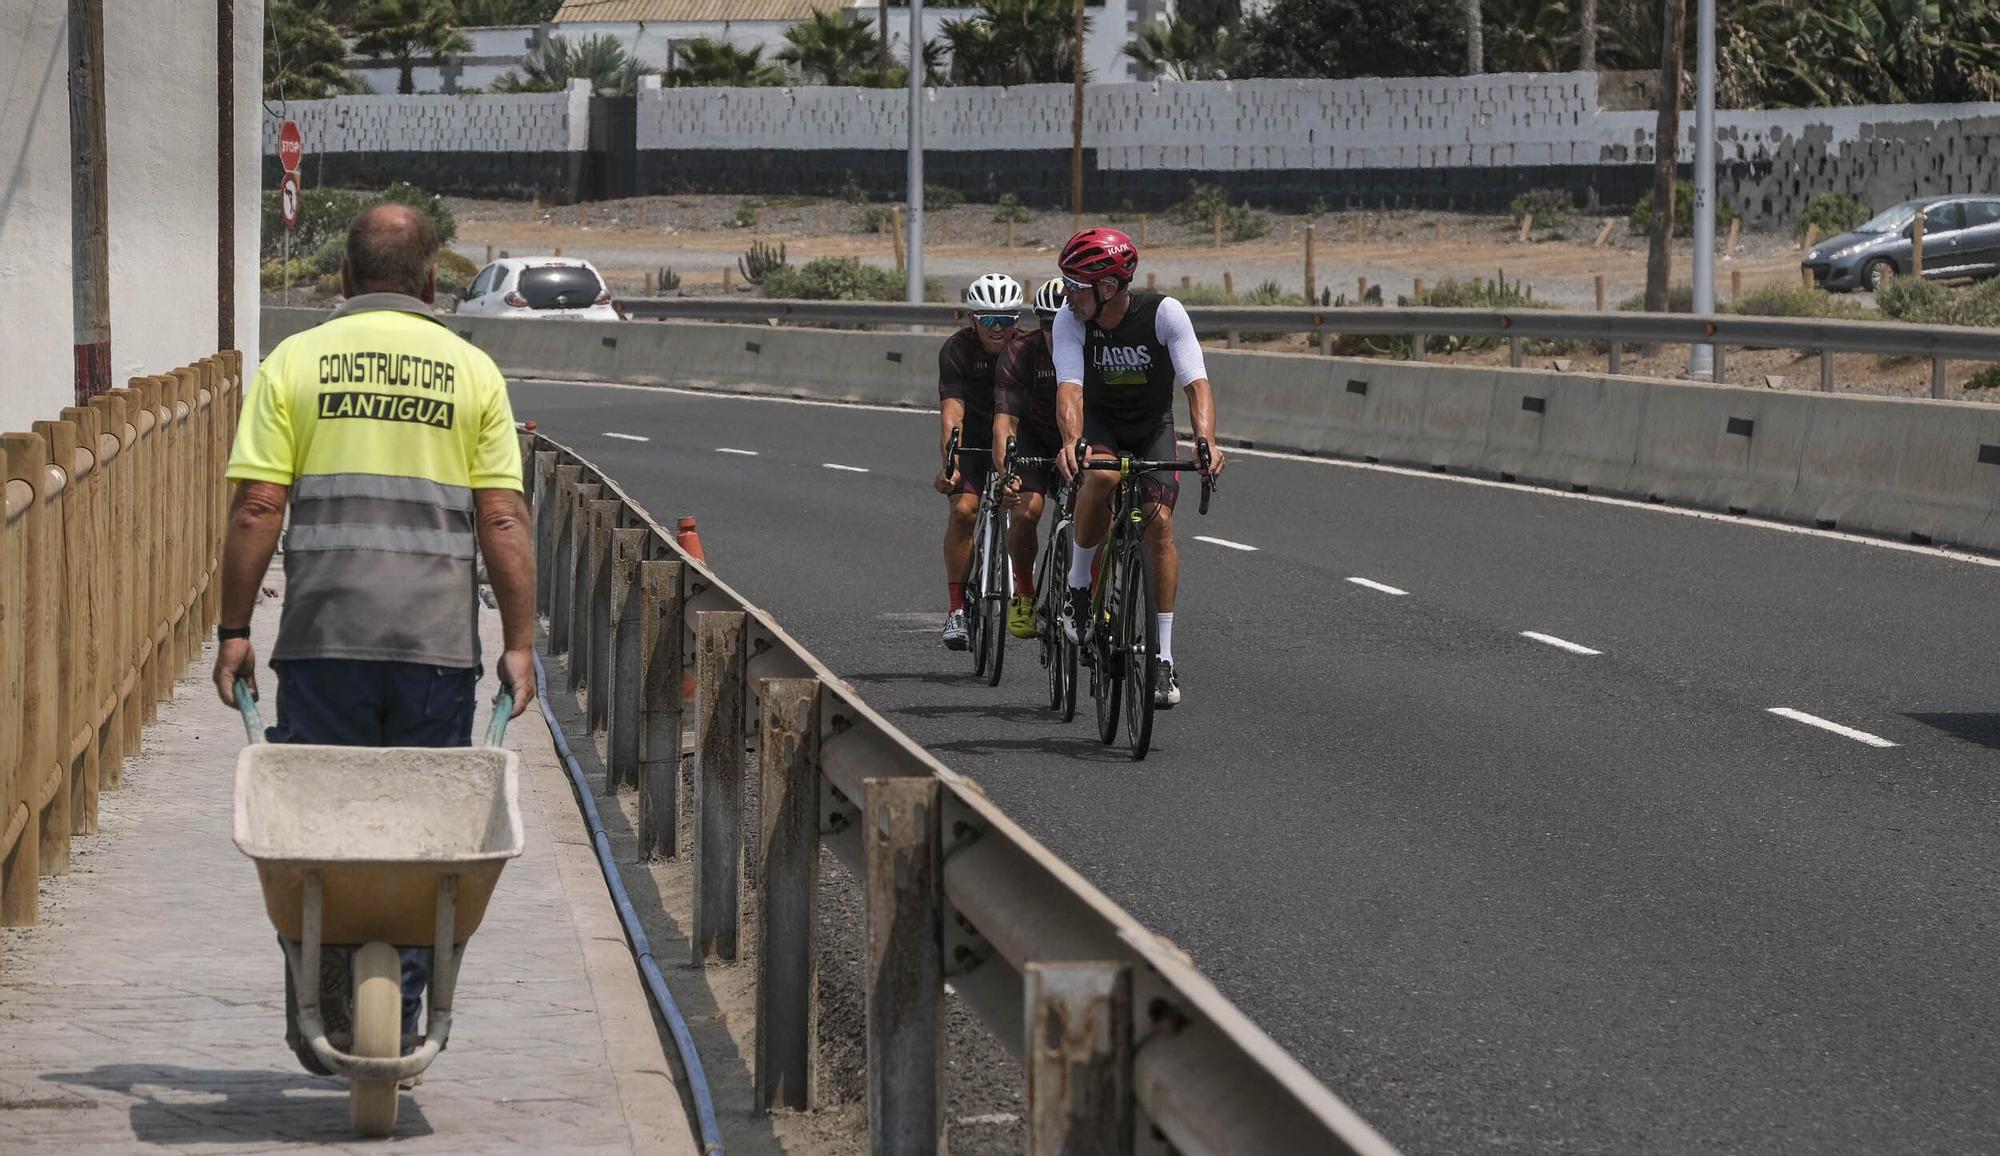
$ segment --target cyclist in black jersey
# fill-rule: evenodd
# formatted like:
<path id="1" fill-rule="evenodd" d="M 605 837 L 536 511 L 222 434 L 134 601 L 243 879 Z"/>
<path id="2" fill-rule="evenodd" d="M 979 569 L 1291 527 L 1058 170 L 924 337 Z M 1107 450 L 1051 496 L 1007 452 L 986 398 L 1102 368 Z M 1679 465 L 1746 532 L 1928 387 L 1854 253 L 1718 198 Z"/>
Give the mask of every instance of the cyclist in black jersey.
<path id="1" fill-rule="evenodd" d="M 1077 446 L 1086 441 L 1092 456 L 1128 455 L 1151 460 L 1178 459 L 1174 419 L 1174 388 L 1186 393 L 1193 433 L 1211 446 L 1205 477 L 1219 478 L 1227 458 L 1215 439 L 1215 410 L 1202 352 L 1184 306 L 1169 296 L 1130 290 L 1139 255 L 1130 238 L 1116 229 L 1094 228 L 1079 233 L 1066 244 L 1059 259 L 1068 302 L 1053 328 L 1053 358 L 1058 380 L 1059 462 L 1066 478 L 1078 475 Z M 1154 706 L 1165 710 L 1181 702 L 1182 692 L 1172 656 L 1173 622 L 1180 564 L 1172 532 L 1172 515 L 1179 487 L 1176 474 L 1150 475 L 1143 488 L 1146 544 L 1153 566 L 1159 659 Z M 1102 471 L 1083 471 L 1076 505 L 1065 629 L 1073 639 L 1088 611 L 1092 562 L 1109 529 L 1113 475 Z"/>
<path id="2" fill-rule="evenodd" d="M 939 452 L 942 465 L 933 487 L 949 498 L 949 516 L 943 544 L 949 603 L 942 639 L 947 649 L 964 650 L 969 644 L 964 585 L 973 555 L 972 535 L 987 477 L 987 464 L 973 457 L 942 461 L 954 430 L 960 431 L 960 445 L 967 449 L 989 449 L 994 422 L 994 377 L 999 355 L 1013 336 L 1024 299 L 1021 283 L 1006 274 L 990 273 L 975 279 L 966 291 L 965 302 L 974 323 L 947 337 L 939 353 L 940 440 Z"/>
<path id="3" fill-rule="evenodd" d="M 1057 386 L 1051 346 L 1052 327 L 1065 302 L 1062 278 L 1054 278 L 1039 287 L 1033 300 L 1039 328 L 1019 331 L 1000 356 L 995 382 L 995 413 L 993 439 L 996 466 L 1004 467 L 1003 454 L 1010 438 L 1015 439 L 1017 456 L 1048 459 L 1056 454 L 1061 442 L 1056 416 Z M 1030 469 L 1019 472 L 1005 497 L 1011 511 L 1007 546 L 1012 565 L 1014 597 L 1010 607 L 1008 629 L 1014 637 L 1024 639 L 1035 637 L 1035 565 L 1038 548 L 1038 532 L 1046 495 L 1053 490 L 1048 470 Z"/>

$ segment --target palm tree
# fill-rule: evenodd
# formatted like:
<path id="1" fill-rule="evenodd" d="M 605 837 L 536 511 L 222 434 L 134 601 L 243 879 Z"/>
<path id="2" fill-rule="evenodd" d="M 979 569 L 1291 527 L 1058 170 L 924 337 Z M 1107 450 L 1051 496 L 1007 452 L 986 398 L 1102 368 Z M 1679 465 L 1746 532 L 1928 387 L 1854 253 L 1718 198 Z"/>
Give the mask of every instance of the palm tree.
<path id="1" fill-rule="evenodd" d="M 959 84 L 998 85 L 1070 82 L 1074 77 L 1074 25 L 1070 0 L 984 0 L 978 12 L 971 17 L 944 22 L 940 30 L 953 55 L 951 77 Z"/>
<path id="2" fill-rule="evenodd" d="M 880 78 L 881 43 L 873 29 L 836 11 L 822 9 L 815 12 L 809 20 L 794 25 L 784 34 L 787 44 L 775 57 L 796 69 L 807 82 L 836 86 L 855 86 Z"/>
<path id="3" fill-rule="evenodd" d="M 493 91 L 507 93 L 557 92 L 565 90 L 572 79 L 589 79 L 594 95 L 610 97 L 636 95 L 639 78 L 659 71 L 628 56 L 617 38 L 609 34 L 597 34 L 574 43 L 561 36 L 552 36 L 536 51 L 523 58 L 520 75 L 511 70 L 494 81 Z"/>
<path id="4" fill-rule="evenodd" d="M 715 86 L 720 87 L 749 87 L 770 86 L 782 83 L 783 77 L 781 70 L 762 60 L 762 45 L 745 50 L 705 36 L 674 45 L 674 61 L 665 74 L 666 82 L 673 87 Z"/>
<path id="5" fill-rule="evenodd" d="M 457 14 L 461 27 L 486 27 L 540 24 L 551 20 L 561 6 L 561 0 L 456 0 Z"/>
<path id="6" fill-rule="evenodd" d="M 393 60 L 399 69 L 399 94 L 413 94 L 416 62 L 425 58 L 442 65 L 471 48 L 470 42 L 454 28 L 455 11 L 449 0 L 376 0 L 354 21 L 354 52 L 360 56 Z"/>
<path id="7" fill-rule="evenodd" d="M 1201 31 L 1192 21 L 1176 16 L 1165 23 L 1151 23 L 1139 29 L 1139 39 L 1123 48 L 1123 53 L 1136 62 L 1147 77 L 1180 81 L 1228 79 L 1239 55 L 1238 42 L 1225 26 L 1214 29 L 1205 42 Z"/>
<path id="8" fill-rule="evenodd" d="M 1464 0 L 1467 55 L 1467 75 L 1480 74 L 1484 69 L 1483 30 L 1484 21 L 1481 0 Z"/>
<path id="9" fill-rule="evenodd" d="M 314 11 L 285 0 L 278 0 L 267 9 L 264 78 L 264 98 L 271 100 L 324 98 L 339 94 L 364 91 L 360 80 L 347 70 L 348 47 L 337 31 Z"/>
<path id="10" fill-rule="evenodd" d="M 1580 37 L 1579 68 L 1584 71 L 1595 71 L 1597 64 L 1598 0 L 1581 0 L 1580 13 Z"/>

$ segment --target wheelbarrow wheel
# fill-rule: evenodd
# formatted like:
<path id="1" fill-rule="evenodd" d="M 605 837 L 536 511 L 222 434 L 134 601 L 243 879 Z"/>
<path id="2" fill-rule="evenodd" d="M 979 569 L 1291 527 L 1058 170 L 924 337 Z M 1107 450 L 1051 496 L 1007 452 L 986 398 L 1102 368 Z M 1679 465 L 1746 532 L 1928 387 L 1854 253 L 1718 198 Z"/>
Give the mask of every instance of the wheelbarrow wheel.
<path id="1" fill-rule="evenodd" d="M 401 968 L 397 950 L 384 943 L 368 943 L 355 953 L 352 967 L 354 980 L 353 1054 L 360 1057 L 393 1058 L 400 1054 L 402 1013 Z M 352 1123 L 359 1136 L 382 1137 L 393 1133 L 398 1109 L 399 1089 L 396 1080 L 350 1079 L 350 1103 Z"/>

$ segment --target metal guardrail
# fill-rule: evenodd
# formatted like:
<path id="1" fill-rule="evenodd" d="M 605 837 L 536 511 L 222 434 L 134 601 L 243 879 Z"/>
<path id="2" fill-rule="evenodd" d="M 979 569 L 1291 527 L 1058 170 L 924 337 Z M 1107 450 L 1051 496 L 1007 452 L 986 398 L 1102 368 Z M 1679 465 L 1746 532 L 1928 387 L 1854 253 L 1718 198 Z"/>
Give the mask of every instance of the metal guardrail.
<path id="1" fill-rule="evenodd" d="M 862 702 L 856 691 L 691 555 L 613 480 L 567 447 L 530 432 L 522 442 L 537 545 L 540 608 L 549 618 L 551 651 L 569 656 L 569 689 L 582 689 L 592 726 L 605 728 L 609 781 L 639 788 L 641 853 L 677 854 L 683 716 L 692 714 L 694 742 L 694 963 L 738 958 L 746 775 L 756 775 L 757 823 L 749 854 L 759 898 L 754 1093 L 761 1109 L 813 1107 L 816 1033 L 814 898 L 819 847 L 830 846 L 865 890 L 868 1108 L 874 1153 L 926 1153 L 942 1150 L 943 993 L 946 980 L 1027 1069 L 1030 1151 L 1130 1152 L 1141 1118 L 1180 1153 L 1394 1153 L 1389 1144 L 1224 998 L 1177 947 L 1139 924 L 1002 813 L 973 781 L 950 770 Z"/>
<path id="2" fill-rule="evenodd" d="M 1625 345 L 1704 344 L 1716 347 L 1715 380 L 1724 380 L 1726 348 L 1787 348 L 1821 353 L 1821 389 L 1832 389 L 1831 354 L 1846 352 L 1929 359 L 1933 364 L 1932 396 L 1944 396 L 1945 366 L 1952 361 L 2000 362 L 2000 330 L 1898 323 L 1726 315 L 1667 314 L 1617 311 L 1491 310 L 1356 306 L 1320 308 L 1300 307 L 1193 306 L 1187 312 L 1203 334 L 1310 333 L 1324 341 L 1333 336 L 1411 336 L 1413 359 L 1426 358 L 1426 336 L 1445 335 L 1508 340 L 1513 366 L 1521 365 L 1523 340 L 1565 340 L 1609 343 L 1609 371 L 1620 372 Z M 964 310 L 946 304 L 798 301 L 748 297 L 620 299 L 619 306 L 630 318 L 822 325 L 951 326 L 963 323 Z"/>

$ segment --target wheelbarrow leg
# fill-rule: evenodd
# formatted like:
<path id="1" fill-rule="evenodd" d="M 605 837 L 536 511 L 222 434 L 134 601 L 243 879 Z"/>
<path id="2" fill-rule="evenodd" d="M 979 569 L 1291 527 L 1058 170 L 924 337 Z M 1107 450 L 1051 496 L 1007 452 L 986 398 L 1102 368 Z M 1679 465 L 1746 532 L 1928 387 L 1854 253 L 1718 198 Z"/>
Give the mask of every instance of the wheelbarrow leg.
<path id="1" fill-rule="evenodd" d="M 438 876 L 433 958 L 428 998 L 427 1042 L 434 1042 L 441 1050 L 447 1040 L 451 1026 L 453 993 L 456 985 L 459 956 L 455 943 L 457 875 L 445 874 Z"/>

